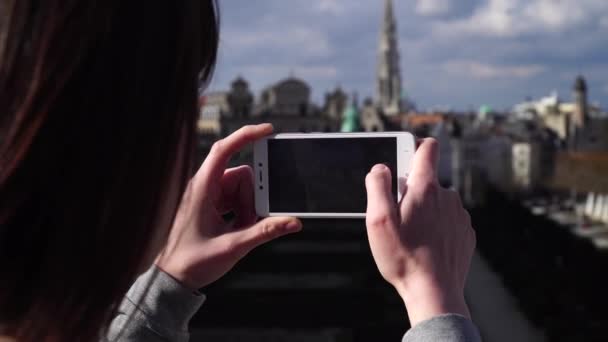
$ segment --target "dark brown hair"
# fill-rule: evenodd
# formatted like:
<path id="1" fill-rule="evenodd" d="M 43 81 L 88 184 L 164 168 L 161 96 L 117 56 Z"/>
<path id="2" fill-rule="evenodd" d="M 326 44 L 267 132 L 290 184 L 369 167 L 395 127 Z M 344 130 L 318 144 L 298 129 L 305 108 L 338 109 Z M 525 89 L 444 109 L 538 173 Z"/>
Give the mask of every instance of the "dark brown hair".
<path id="1" fill-rule="evenodd" d="M 196 133 L 198 87 L 210 79 L 217 54 L 219 22 L 216 2 L 212 0 L 152 1 L 11 0 L 0 3 L 0 328 L 21 341 L 92 341 L 98 338 L 131 283 L 142 269 L 147 255 L 154 252 L 154 236 L 166 237 L 171 222 L 159 225 L 160 216 L 174 215 L 179 197 L 189 177 Z"/>

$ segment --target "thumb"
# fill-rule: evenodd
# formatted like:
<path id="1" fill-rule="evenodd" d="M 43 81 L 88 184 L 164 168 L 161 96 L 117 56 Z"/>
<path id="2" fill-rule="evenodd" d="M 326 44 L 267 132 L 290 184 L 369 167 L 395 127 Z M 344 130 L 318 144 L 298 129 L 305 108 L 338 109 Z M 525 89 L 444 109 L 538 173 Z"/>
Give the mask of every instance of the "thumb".
<path id="1" fill-rule="evenodd" d="M 260 221 L 248 228 L 232 233 L 236 235 L 237 245 L 246 253 L 263 244 L 282 236 L 300 231 L 302 228 L 302 222 L 296 218 L 290 217 L 270 217 Z"/>
<path id="2" fill-rule="evenodd" d="M 392 225 L 396 224 L 396 202 L 392 194 L 392 182 L 389 169 L 385 165 L 379 164 L 374 166 L 366 178 L 367 200 L 367 204 L 366 223 L 369 230 L 384 229 L 391 228 L 386 225 Z"/>

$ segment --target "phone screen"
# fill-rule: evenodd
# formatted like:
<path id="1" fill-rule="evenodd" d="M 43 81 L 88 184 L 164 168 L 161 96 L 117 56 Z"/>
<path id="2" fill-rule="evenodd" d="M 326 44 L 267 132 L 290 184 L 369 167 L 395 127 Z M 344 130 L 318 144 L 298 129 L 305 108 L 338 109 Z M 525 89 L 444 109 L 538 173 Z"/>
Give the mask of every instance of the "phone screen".
<path id="1" fill-rule="evenodd" d="M 380 163 L 384 164 L 390 168 L 392 177 L 392 191 L 396 201 L 397 161 L 397 137 L 360 137 L 354 138 L 290 139 L 268 139 L 268 177 L 269 211 L 276 213 L 366 213 L 367 199 L 365 185 L 365 177 L 373 166 Z"/>

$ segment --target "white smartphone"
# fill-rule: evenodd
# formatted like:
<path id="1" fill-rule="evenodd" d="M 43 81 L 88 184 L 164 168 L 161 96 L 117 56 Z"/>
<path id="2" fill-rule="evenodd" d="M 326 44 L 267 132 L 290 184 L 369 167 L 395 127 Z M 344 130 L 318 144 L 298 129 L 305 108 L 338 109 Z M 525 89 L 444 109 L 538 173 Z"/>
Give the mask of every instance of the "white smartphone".
<path id="1" fill-rule="evenodd" d="M 405 185 L 405 180 L 410 171 L 416 144 L 414 136 L 406 132 L 385 132 L 381 133 L 322 133 L 300 134 L 279 134 L 256 142 L 254 146 L 255 201 L 257 214 L 262 217 L 275 216 L 292 216 L 304 218 L 364 218 L 367 205 L 367 196 L 365 186 L 365 177 L 374 165 L 382 163 L 389 167 L 391 171 L 394 197 L 396 202 L 400 201 Z"/>

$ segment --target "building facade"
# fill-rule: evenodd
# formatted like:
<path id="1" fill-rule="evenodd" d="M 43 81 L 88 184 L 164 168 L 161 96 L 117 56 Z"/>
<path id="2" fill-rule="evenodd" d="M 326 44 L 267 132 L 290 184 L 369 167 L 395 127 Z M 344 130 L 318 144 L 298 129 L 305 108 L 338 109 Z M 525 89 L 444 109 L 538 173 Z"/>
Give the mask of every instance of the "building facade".
<path id="1" fill-rule="evenodd" d="M 344 113 L 348 105 L 348 97 L 346 93 L 338 86 L 335 90 L 331 92 L 327 92 L 325 95 L 325 104 L 323 110 L 326 115 L 330 118 L 337 121 L 341 120 Z"/>
<path id="2" fill-rule="evenodd" d="M 304 81 L 291 77 L 282 80 L 264 89 L 257 102 L 245 79 L 239 77 L 231 83 L 231 89 L 227 91 L 214 92 L 204 95 L 200 101 L 202 105 L 198 125 L 199 133 L 208 136 L 224 137 L 245 125 L 266 122 L 274 124 L 276 132 L 323 132 L 338 131 L 343 114 L 339 110 L 344 111 L 347 98 L 340 90 L 336 90 L 328 99 L 324 107 L 320 108 L 310 101 L 311 89 Z M 327 108 L 331 111 L 323 110 Z"/>
<path id="3" fill-rule="evenodd" d="M 522 120 L 539 123 L 555 132 L 566 148 L 573 151 L 608 151 L 608 117 L 602 114 L 600 108 L 590 105 L 588 101 L 588 86 L 583 76 L 577 76 L 573 88 L 573 102 L 562 102 L 556 92 L 537 101 L 527 101 L 515 106 L 513 114 L 516 120 Z"/>
<path id="4" fill-rule="evenodd" d="M 315 111 L 319 111 L 310 103 L 311 90 L 307 83 L 301 80 L 291 76 L 286 79 L 282 80 L 276 84 L 266 88 L 262 91 L 260 99 L 255 111 L 255 115 L 279 115 L 304 117 L 316 114 Z"/>
<path id="5" fill-rule="evenodd" d="M 539 144 L 527 141 L 529 142 L 515 142 L 512 146 L 512 179 L 515 189 L 525 191 L 532 190 L 540 184 L 541 178 L 541 153 Z"/>
<path id="6" fill-rule="evenodd" d="M 227 95 L 226 101 L 229 107 L 228 111 L 231 116 L 236 117 L 242 117 L 240 118 L 248 117 L 252 113 L 254 102 L 254 97 L 252 93 L 249 89 L 248 83 L 242 77 L 238 77 L 231 85 L 231 91 Z"/>

